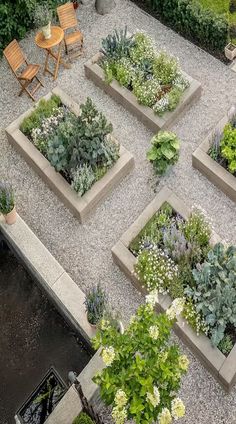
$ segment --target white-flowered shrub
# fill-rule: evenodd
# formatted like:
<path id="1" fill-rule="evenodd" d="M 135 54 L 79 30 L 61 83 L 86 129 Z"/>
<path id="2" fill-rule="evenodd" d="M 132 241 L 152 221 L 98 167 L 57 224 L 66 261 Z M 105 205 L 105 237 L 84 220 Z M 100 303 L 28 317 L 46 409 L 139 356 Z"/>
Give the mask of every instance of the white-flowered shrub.
<path id="1" fill-rule="evenodd" d="M 122 334 L 112 325 L 103 326 L 104 330 L 99 330 L 92 343 L 95 349 L 102 347 L 101 355 L 106 367 L 94 377 L 94 381 L 100 386 L 100 394 L 105 403 L 112 406 L 112 417 L 116 424 L 122 424 L 127 420 L 133 419 L 137 424 L 151 424 L 155 422 L 162 424 L 170 423 L 174 420 L 183 416 L 185 412 L 184 404 L 178 396 L 182 376 L 188 369 L 188 360 L 186 356 L 180 354 L 179 347 L 170 343 L 171 330 L 174 320 L 170 320 L 166 314 L 156 314 L 154 310 L 154 301 L 158 299 L 156 292 L 152 292 L 146 299 L 146 304 L 139 307 L 136 313 L 132 318 L 129 325 Z M 179 306 L 174 303 L 173 309 L 179 313 Z"/>

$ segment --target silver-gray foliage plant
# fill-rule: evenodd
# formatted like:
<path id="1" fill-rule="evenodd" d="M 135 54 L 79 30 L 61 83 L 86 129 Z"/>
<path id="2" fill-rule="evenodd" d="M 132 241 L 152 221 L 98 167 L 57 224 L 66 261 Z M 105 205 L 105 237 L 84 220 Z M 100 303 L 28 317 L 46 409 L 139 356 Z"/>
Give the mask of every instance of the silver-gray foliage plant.
<path id="1" fill-rule="evenodd" d="M 226 327 L 230 324 L 236 327 L 236 246 L 231 246 L 226 249 L 222 243 L 218 243 L 214 247 L 208 254 L 207 260 L 197 269 L 193 270 L 193 275 L 195 282 L 195 287 L 186 287 L 185 294 L 192 299 L 196 306 L 196 310 L 202 315 L 209 327 L 209 333 L 213 345 L 217 346 L 223 338 L 225 334 Z"/>

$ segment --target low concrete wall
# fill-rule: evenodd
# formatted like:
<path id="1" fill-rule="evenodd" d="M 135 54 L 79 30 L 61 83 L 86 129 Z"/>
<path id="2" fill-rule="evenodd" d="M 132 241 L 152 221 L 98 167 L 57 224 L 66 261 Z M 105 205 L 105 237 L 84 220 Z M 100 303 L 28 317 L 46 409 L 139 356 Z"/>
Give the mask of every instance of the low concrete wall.
<path id="1" fill-rule="evenodd" d="M 168 202 L 176 212 L 186 219 L 189 215 L 190 211 L 186 206 L 184 202 L 177 197 L 169 188 L 164 187 L 136 220 L 122 236 L 112 249 L 112 254 L 114 261 L 131 281 L 134 285 L 141 293 L 146 294 L 147 290 L 143 288 L 141 283 L 134 273 L 134 266 L 136 259 L 134 255 L 129 251 L 129 246 L 132 241 L 140 232 L 148 222 L 164 203 Z M 187 322 L 181 316 L 175 325 L 174 329 L 176 333 L 191 349 L 198 358 L 222 385 L 229 392 L 236 380 L 236 344 L 227 359 L 219 349 L 213 347 L 208 337 L 202 334 L 198 336 Z M 156 307 L 157 312 L 165 312 L 170 305 L 172 300 L 169 295 L 159 295 L 159 301 Z M 220 241 L 219 235 L 213 234 L 211 242 L 215 244 Z"/>
<path id="2" fill-rule="evenodd" d="M 130 112 L 136 116 L 141 122 L 154 132 L 167 128 L 175 122 L 180 116 L 182 112 L 186 109 L 188 105 L 200 97 L 201 93 L 201 84 L 182 71 L 183 75 L 190 81 L 190 86 L 184 92 L 176 109 L 171 112 L 167 112 L 161 117 L 154 113 L 154 111 L 150 108 L 139 104 L 133 93 L 126 88 L 122 86 L 114 79 L 109 85 L 105 80 L 104 70 L 98 65 L 98 60 L 102 57 L 102 53 L 97 53 L 92 59 L 85 63 L 85 76 L 90 79 L 100 88 L 113 98 Z"/>
<path id="3" fill-rule="evenodd" d="M 213 133 L 217 130 L 222 131 L 224 127 L 228 121 L 228 117 L 224 116 L 217 125 L 195 151 L 192 156 L 192 165 L 197 169 L 204 175 L 216 186 L 221 190 L 232 200 L 236 203 L 236 178 L 228 171 L 209 156 L 208 154 L 211 144 L 211 140 Z"/>
<path id="4" fill-rule="evenodd" d="M 77 194 L 63 177 L 51 166 L 49 162 L 30 141 L 20 130 L 20 126 L 24 118 L 29 115 L 35 109 L 33 107 L 19 117 L 11 124 L 6 128 L 6 132 L 8 140 L 23 157 L 26 161 L 70 210 L 73 214 L 82 223 L 88 218 L 95 208 L 110 192 L 134 167 L 134 156 L 121 145 L 120 148 L 120 157 L 113 167 L 107 171 L 105 175 L 98 181 L 81 197 Z M 79 105 L 76 103 L 65 93 L 57 86 L 43 98 L 48 99 L 54 94 L 59 96 L 64 104 L 78 116 L 80 112 Z"/>
<path id="5" fill-rule="evenodd" d="M 95 334 L 95 330 L 88 324 L 84 303 L 85 295 L 71 278 L 22 219 L 17 214 L 17 220 L 15 224 L 11 225 L 6 224 L 4 219 L 0 214 L 0 231 L 7 242 L 26 266 L 31 274 L 47 293 L 50 299 L 73 328 L 80 333 L 87 343 L 91 344 L 91 339 Z M 46 421 L 47 424 L 71 424 L 73 420 L 78 414 L 83 409 L 77 392 L 74 386 L 71 386 L 53 412 Z M 99 393 L 98 386 L 92 382 L 92 378 L 96 372 L 103 368 L 103 364 L 98 350 L 78 377 L 87 398 L 92 401 L 98 398 Z"/>

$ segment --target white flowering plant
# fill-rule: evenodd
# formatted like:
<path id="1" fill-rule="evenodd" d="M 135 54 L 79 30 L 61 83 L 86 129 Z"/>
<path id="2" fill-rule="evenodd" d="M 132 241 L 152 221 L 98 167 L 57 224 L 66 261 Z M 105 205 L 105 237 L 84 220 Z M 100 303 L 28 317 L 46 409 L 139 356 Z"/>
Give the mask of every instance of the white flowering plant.
<path id="1" fill-rule="evenodd" d="M 114 35 L 109 34 L 102 42 L 103 49 L 100 51 L 104 54 L 99 61 L 99 65 L 103 68 L 106 82 L 110 84 L 114 78 L 123 86 L 132 91 L 140 104 L 152 108 L 154 112 L 161 116 L 167 111 L 173 111 L 177 106 L 183 93 L 189 87 L 189 82 L 181 72 L 178 59 L 175 58 L 162 51 L 158 53 L 155 52 L 154 44 L 151 38 L 143 32 L 138 31 L 132 35 L 128 37 L 126 32 L 124 38 L 124 30 L 119 32 L 115 30 Z M 116 42 L 117 37 L 123 42 Z"/>
<path id="2" fill-rule="evenodd" d="M 157 300 L 157 292 L 152 292 L 147 298 L 146 304 L 139 307 L 128 326 L 122 334 L 107 323 L 98 332 L 93 340 L 94 349 L 102 348 L 101 355 L 106 367 L 93 378 L 100 387 L 101 396 L 105 403 L 112 406 L 112 416 L 116 424 L 122 424 L 128 419 L 132 419 L 139 424 L 146 424 L 156 422 L 163 424 L 182 417 L 185 412 L 184 404 L 177 396 L 181 383 L 181 376 L 187 372 L 188 366 L 188 358 L 180 353 L 178 346 L 170 343 L 171 329 L 176 317 L 171 318 L 166 314 L 155 314 L 154 305 Z M 175 312 L 180 313 L 180 303 L 173 305 Z M 168 415 L 169 421 L 164 420 Z"/>

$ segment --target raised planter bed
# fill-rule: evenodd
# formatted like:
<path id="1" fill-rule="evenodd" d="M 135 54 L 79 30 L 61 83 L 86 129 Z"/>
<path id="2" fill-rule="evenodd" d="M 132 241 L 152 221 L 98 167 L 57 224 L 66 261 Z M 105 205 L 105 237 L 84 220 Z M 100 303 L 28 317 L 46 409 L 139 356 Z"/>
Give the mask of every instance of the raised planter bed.
<path id="1" fill-rule="evenodd" d="M 152 109 L 148 107 L 139 104 L 134 94 L 126 88 L 122 86 L 114 79 L 109 85 L 105 80 L 104 71 L 98 64 L 98 61 L 102 58 L 102 53 L 97 53 L 92 59 L 85 63 L 85 73 L 86 77 L 92 80 L 98 87 L 102 89 L 130 112 L 136 116 L 141 122 L 154 132 L 167 128 L 175 122 L 179 118 L 181 113 L 186 109 L 189 104 L 200 97 L 201 93 L 201 84 L 182 71 L 183 76 L 187 77 L 190 83 L 190 85 L 184 92 L 176 109 L 171 112 L 165 112 L 163 116 L 156 115 Z"/>
<path id="2" fill-rule="evenodd" d="M 208 153 L 211 145 L 211 140 L 212 136 L 216 130 L 222 131 L 224 127 L 228 121 L 228 117 L 224 116 L 219 122 L 217 126 L 211 132 L 195 151 L 192 156 L 192 165 L 197 169 L 204 175 L 217 187 L 221 190 L 232 200 L 236 203 L 236 178 L 228 171 L 222 166 L 210 157 Z"/>
<path id="3" fill-rule="evenodd" d="M 136 262 L 136 258 L 129 249 L 130 244 L 145 226 L 153 216 L 162 206 L 166 201 L 172 207 L 174 211 L 178 213 L 185 219 L 188 217 L 190 212 L 183 201 L 178 198 L 169 188 L 164 187 L 142 213 L 122 236 L 112 249 L 112 255 L 115 262 L 132 282 L 137 289 L 144 294 L 148 293 L 134 273 L 134 266 Z M 231 352 L 227 357 L 217 348 L 213 347 L 209 338 L 203 334 L 197 335 L 188 323 L 181 316 L 178 320 L 174 328 L 176 333 L 191 349 L 198 358 L 222 385 L 228 391 L 230 391 L 236 379 L 236 344 Z M 159 294 L 159 301 L 156 306 L 157 312 L 166 311 L 171 303 L 171 299 L 169 295 L 163 295 Z M 215 233 L 211 241 L 215 243 L 221 241 Z"/>
<path id="4" fill-rule="evenodd" d="M 5 129 L 9 141 L 23 157 L 26 161 L 29 164 L 51 189 L 79 220 L 82 224 L 87 219 L 90 214 L 95 208 L 121 180 L 131 171 L 134 166 L 134 160 L 133 155 L 120 145 L 120 157 L 114 165 L 106 173 L 99 181 L 95 182 L 91 188 L 81 197 L 76 193 L 62 175 L 51 166 L 49 162 L 32 143 L 20 130 L 20 126 L 24 118 L 32 113 L 35 108 L 31 108 L 19 117 Z M 74 114 L 78 116 L 80 112 L 79 106 L 65 93 L 57 86 L 43 98 L 48 101 L 53 94 L 58 95 L 64 105 L 66 105 Z"/>

